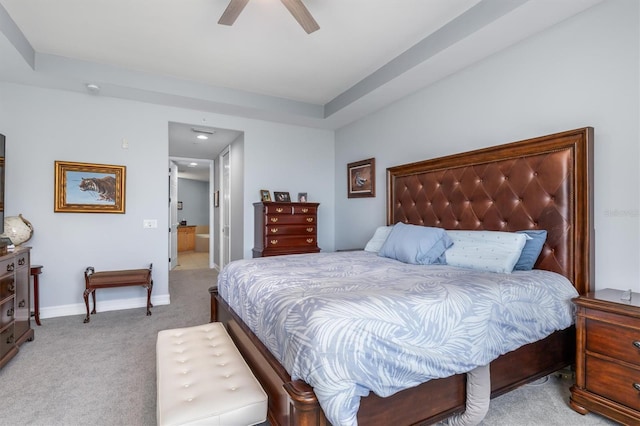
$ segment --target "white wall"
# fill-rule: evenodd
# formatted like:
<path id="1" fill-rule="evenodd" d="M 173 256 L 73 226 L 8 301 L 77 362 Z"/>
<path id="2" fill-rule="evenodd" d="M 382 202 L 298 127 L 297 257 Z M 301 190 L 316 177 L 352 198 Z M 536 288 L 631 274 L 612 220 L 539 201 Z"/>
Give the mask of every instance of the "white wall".
<path id="1" fill-rule="evenodd" d="M 637 0 L 617 0 L 604 3 L 479 63 L 336 132 L 336 218 L 336 248 L 363 247 L 377 225 L 385 224 L 385 169 L 391 166 L 586 126 L 595 127 L 595 180 L 596 288 L 631 288 L 640 292 L 640 231 L 639 120 L 640 68 L 639 6 Z M 376 157 L 377 195 L 375 199 L 346 199 L 346 163 Z"/>
<path id="2" fill-rule="evenodd" d="M 186 220 L 188 225 L 209 225 L 209 182 L 184 178 L 178 178 L 178 201 L 182 202 L 182 209 L 178 211 L 178 221 Z"/>
<path id="3" fill-rule="evenodd" d="M 92 95 L 23 86 L 0 81 L 0 132 L 7 136 L 6 199 L 6 215 L 23 214 L 35 227 L 34 237 L 28 243 L 33 249 L 32 262 L 44 265 L 40 289 L 41 316 L 45 317 L 83 313 L 84 268 L 92 266 L 99 270 L 147 267 L 151 261 L 154 265 L 153 303 L 168 303 L 168 198 L 167 171 L 169 122 L 198 123 L 244 131 L 244 156 L 239 191 L 245 212 L 238 212 L 241 229 L 239 253 L 250 253 L 253 240 L 252 202 L 258 199 L 258 188 L 290 185 L 291 190 L 306 189 L 333 210 L 333 132 L 292 126 Z M 53 212 L 54 160 L 123 165 L 127 166 L 126 214 L 77 214 Z M 145 304 L 143 288 L 97 290 L 98 311 Z M 333 243 L 333 215 L 326 212 L 321 225 L 322 240 Z M 279 168 L 282 157 L 288 158 L 289 152 L 304 154 L 301 163 Z M 158 229 L 142 229 L 143 219 L 158 219 Z M 128 139 L 129 149 L 121 149 L 122 138 Z M 304 174 L 302 170 L 317 170 L 321 173 Z"/>
<path id="4" fill-rule="evenodd" d="M 333 131 L 321 130 L 312 133 L 302 127 L 282 126 L 276 133 L 266 128 L 261 128 L 261 138 L 250 138 L 245 135 L 245 175 L 257 177 L 251 182 L 246 182 L 245 206 L 260 201 L 260 189 L 268 189 L 273 197 L 273 191 L 282 191 L 289 192 L 293 201 L 297 200 L 297 192 L 308 192 L 308 202 L 319 202 L 318 215 L 318 244 L 322 251 L 334 251 L 334 162 L 335 154 L 333 141 L 334 135 Z M 245 258 L 251 257 L 254 240 L 253 230 L 245 233 Z M 253 223 L 253 206 L 250 210 L 245 208 L 245 223 Z M 245 226 L 245 231 L 250 230 Z"/>

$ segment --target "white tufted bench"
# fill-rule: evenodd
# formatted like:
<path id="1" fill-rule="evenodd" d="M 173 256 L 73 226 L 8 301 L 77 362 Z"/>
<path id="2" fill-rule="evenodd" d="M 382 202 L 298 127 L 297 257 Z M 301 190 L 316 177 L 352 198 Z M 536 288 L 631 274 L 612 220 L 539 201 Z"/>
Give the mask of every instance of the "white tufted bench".
<path id="1" fill-rule="evenodd" d="M 246 426 L 266 422 L 267 396 L 234 344 L 222 323 L 215 322 L 199 326 L 159 331 L 156 348 L 157 390 L 157 425 L 193 425 Z"/>

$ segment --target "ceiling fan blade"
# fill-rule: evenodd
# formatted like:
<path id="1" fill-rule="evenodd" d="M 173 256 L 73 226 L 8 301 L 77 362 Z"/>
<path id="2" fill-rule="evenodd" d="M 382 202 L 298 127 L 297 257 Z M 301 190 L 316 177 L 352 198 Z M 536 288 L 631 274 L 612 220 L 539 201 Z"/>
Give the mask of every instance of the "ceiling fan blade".
<path id="1" fill-rule="evenodd" d="M 218 24 L 227 25 L 232 25 L 235 21 L 246 5 L 249 0 L 231 0 L 229 4 L 223 13 L 218 22 Z"/>
<path id="2" fill-rule="evenodd" d="M 319 26 L 308 10 L 304 5 L 301 0 L 281 0 L 281 1 L 297 21 L 308 34 L 312 33 L 320 28 Z"/>

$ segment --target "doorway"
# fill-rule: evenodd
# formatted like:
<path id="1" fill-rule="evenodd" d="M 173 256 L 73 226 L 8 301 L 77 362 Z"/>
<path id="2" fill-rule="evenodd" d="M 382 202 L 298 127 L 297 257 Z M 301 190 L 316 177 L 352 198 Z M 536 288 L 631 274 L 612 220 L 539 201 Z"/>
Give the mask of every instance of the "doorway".
<path id="1" fill-rule="evenodd" d="M 221 155 L 225 150 L 229 151 L 229 147 L 245 133 L 240 131 L 206 126 L 206 119 L 199 125 L 185 123 L 169 122 L 169 159 L 173 160 L 177 166 L 179 179 L 188 174 L 194 179 L 206 180 L 209 184 L 207 208 L 209 212 L 208 221 L 209 256 L 206 268 L 218 268 L 224 263 L 221 258 L 221 251 L 222 231 L 221 220 L 222 212 L 231 200 L 230 191 L 225 191 L 221 184 L 222 178 Z M 178 210 L 176 222 L 176 235 L 179 230 L 179 223 L 186 219 L 188 227 L 192 224 L 191 218 L 181 218 Z M 185 262 L 191 264 L 191 260 L 186 261 L 189 254 L 180 252 L 177 257 L 179 261 L 182 254 L 186 254 Z M 180 190 L 174 199 L 176 203 L 181 200 Z M 230 229 L 227 229 L 227 236 L 230 237 Z M 187 206 L 183 203 L 183 212 Z M 170 251 L 172 239 L 170 234 Z M 193 175 L 199 175 L 199 178 L 194 178 Z M 203 225 L 198 222 L 193 225 Z M 231 215 L 227 212 L 227 219 Z M 195 166 L 189 163 L 196 163 Z M 203 256 L 197 254 L 193 256 Z"/>
<path id="2" fill-rule="evenodd" d="M 170 161 L 174 166 L 170 174 L 173 175 L 173 169 L 177 169 L 177 173 L 175 194 L 170 194 L 170 211 L 171 223 L 170 234 L 171 260 L 171 270 L 215 268 L 213 238 L 215 231 L 213 227 L 214 219 L 213 180 L 214 172 L 214 160 L 179 157 L 170 157 Z M 174 265 L 173 258 L 175 255 L 176 261 Z M 193 171 L 194 167 L 200 169 Z"/>

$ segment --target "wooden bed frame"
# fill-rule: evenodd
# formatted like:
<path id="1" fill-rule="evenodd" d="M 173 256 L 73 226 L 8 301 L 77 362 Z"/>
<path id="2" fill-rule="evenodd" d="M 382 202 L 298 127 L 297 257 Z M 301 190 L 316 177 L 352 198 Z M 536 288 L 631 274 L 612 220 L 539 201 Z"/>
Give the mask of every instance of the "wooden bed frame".
<path id="1" fill-rule="evenodd" d="M 524 229 L 547 229 L 548 237 L 535 268 L 559 272 L 570 280 L 581 295 L 592 289 L 594 272 L 593 227 L 593 128 L 583 128 L 574 130 L 450 156 L 394 167 L 387 169 L 387 224 L 401 222 L 452 229 L 479 229 L 513 231 Z M 323 426 L 328 423 L 310 386 L 299 380 L 293 381 L 285 370 L 212 287 L 211 320 L 223 322 L 249 365 L 269 396 L 268 419 L 271 425 Z M 384 398 L 371 394 L 361 400 L 358 421 L 360 425 L 381 424 L 411 425 L 434 423 L 464 409 L 466 392 L 466 374 L 433 380 Z M 555 371 L 575 362 L 575 331 L 573 326 L 499 357 L 491 363 L 492 398 Z"/>

